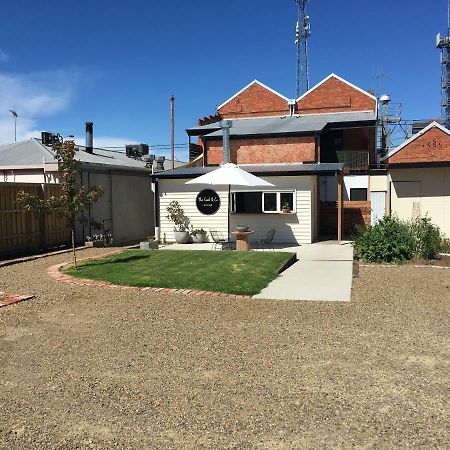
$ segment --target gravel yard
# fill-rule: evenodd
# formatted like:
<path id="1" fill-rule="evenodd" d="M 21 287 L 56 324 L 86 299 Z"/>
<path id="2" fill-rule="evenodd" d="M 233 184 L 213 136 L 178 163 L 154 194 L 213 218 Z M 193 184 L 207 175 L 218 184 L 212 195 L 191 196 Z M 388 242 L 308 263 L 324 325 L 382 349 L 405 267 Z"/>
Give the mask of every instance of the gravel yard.
<path id="1" fill-rule="evenodd" d="M 50 279 L 45 271 L 49 266 L 70 259 L 70 253 L 0 268 L 0 291 L 37 295 L 35 299 L 0 309 L 0 378 L 0 449 L 144 448 L 153 449 L 203 449 L 396 448 L 450 448 L 450 270 L 406 267 L 363 267 L 354 283 L 352 303 L 245 300 L 163 295 L 89 286 L 73 286 Z M 80 257 L 103 253 L 103 249 L 80 251 Z"/>

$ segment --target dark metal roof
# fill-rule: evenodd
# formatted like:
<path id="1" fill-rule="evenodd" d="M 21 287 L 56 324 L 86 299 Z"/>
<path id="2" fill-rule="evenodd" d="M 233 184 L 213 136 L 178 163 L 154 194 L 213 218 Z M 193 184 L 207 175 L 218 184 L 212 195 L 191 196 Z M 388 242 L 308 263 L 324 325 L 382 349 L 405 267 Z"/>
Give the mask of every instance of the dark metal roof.
<path id="1" fill-rule="evenodd" d="M 367 125 L 375 123 L 376 115 L 374 111 L 358 111 L 354 112 L 347 112 L 316 114 L 311 114 L 296 116 L 292 116 L 257 118 L 249 118 L 232 120 L 233 125 L 230 129 L 230 136 L 245 136 L 268 135 L 312 133 L 323 130 L 326 126 L 334 124 L 345 124 L 349 126 L 352 124 L 363 124 Z M 188 129 L 187 132 L 190 136 L 201 135 L 213 138 L 222 138 L 222 131 L 218 122 L 215 123 Z"/>
<path id="2" fill-rule="evenodd" d="M 261 164 L 239 165 L 240 168 L 247 171 L 252 174 L 262 176 L 281 176 L 327 174 L 334 174 L 343 170 L 344 164 L 340 163 L 315 163 L 311 164 L 293 163 L 279 163 L 274 164 Z M 202 175 L 211 172 L 220 166 L 209 166 L 207 167 L 195 167 L 179 168 L 151 175 L 152 178 L 165 179 L 195 178 Z"/>

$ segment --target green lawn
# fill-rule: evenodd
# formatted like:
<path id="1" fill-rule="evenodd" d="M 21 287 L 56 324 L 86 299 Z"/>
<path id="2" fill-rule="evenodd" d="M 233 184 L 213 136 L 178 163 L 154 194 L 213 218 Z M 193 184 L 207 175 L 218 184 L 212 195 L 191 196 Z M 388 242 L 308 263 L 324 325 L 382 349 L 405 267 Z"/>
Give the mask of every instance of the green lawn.
<path id="1" fill-rule="evenodd" d="M 259 292 L 271 281 L 277 277 L 277 269 L 293 255 L 291 253 L 275 252 L 254 252 L 202 251 L 175 251 L 171 250 L 159 251 L 150 251 L 128 250 L 121 253 L 100 259 L 80 263 L 78 271 L 70 267 L 65 272 L 76 277 L 110 282 L 114 284 L 142 287 L 154 287 L 181 288 L 222 292 L 232 294 L 253 295 Z"/>

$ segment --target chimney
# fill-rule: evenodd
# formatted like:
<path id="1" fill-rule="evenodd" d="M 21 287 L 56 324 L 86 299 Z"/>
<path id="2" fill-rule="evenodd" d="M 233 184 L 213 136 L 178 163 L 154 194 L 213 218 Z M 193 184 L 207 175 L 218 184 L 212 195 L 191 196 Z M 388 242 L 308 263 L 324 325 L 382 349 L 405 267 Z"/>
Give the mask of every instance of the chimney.
<path id="1" fill-rule="evenodd" d="M 85 151 L 88 153 L 93 153 L 93 122 L 86 122 L 86 140 Z"/>
<path id="2" fill-rule="evenodd" d="M 223 120 L 219 123 L 222 129 L 223 141 L 223 164 L 226 164 L 231 162 L 230 151 L 230 129 L 232 126 L 232 121 L 230 120 Z"/>

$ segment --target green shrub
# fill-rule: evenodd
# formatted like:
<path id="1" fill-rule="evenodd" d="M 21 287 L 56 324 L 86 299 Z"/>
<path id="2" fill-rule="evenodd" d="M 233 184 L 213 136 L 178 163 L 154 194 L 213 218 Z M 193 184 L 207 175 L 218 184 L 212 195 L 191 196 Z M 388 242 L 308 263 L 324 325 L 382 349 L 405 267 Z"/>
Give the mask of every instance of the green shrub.
<path id="1" fill-rule="evenodd" d="M 409 224 L 410 231 L 414 244 L 413 252 L 414 256 L 426 259 L 431 259 L 435 258 L 438 252 L 442 251 L 444 244 L 444 238 L 439 228 L 431 223 L 431 219 L 428 217 L 423 218 L 419 218 L 412 220 Z"/>
<path id="2" fill-rule="evenodd" d="M 413 255 L 414 244 L 410 232 L 408 225 L 394 216 L 386 216 L 373 227 L 367 226 L 357 227 L 353 236 L 356 253 L 361 260 L 366 262 L 387 263 L 402 263 L 410 259 Z"/>
<path id="3" fill-rule="evenodd" d="M 431 223 L 431 219 L 427 217 L 415 219 L 409 222 L 402 221 L 395 216 L 386 216 L 373 227 L 367 226 L 358 226 L 353 234 L 355 253 L 362 261 L 381 263 L 402 263 L 414 257 L 429 259 L 435 258 L 438 252 L 443 251 L 446 242 L 438 227 Z"/>

